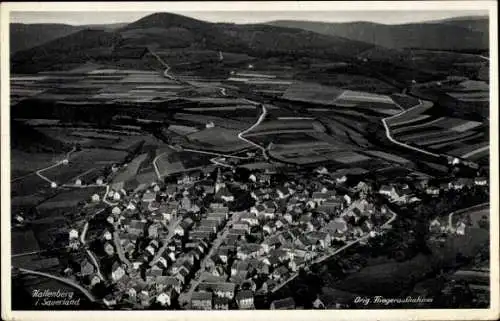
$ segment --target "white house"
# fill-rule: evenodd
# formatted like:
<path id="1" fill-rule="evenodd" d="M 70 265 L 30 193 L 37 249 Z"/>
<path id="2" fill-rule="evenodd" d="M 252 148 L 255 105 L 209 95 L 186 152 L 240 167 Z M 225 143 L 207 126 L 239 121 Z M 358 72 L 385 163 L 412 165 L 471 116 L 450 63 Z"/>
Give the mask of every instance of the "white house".
<path id="1" fill-rule="evenodd" d="M 118 201 L 121 199 L 121 194 L 117 192 L 115 192 L 113 196 L 113 200 Z"/>
<path id="2" fill-rule="evenodd" d="M 91 198 L 91 201 L 95 203 L 100 201 L 100 198 L 98 194 L 93 194 Z"/>
<path id="3" fill-rule="evenodd" d="M 439 195 L 440 191 L 440 189 L 436 187 L 427 187 L 426 190 L 426 194 L 431 195 L 435 195 L 435 196 Z"/>
<path id="4" fill-rule="evenodd" d="M 340 184 L 345 182 L 347 181 L 347 177 L 344 175 L 340 177 L 338 177 L 336 178 L 336 182 Z"/>
<path id="5" fill-rule="evenodd" d="M 465 230 L 466 226 L 464 222 L 460 222 L 457 227 L 456 230 L 456 234 L 459 235 L 465 235 Z"/>
<path id="6" fill-rule="evenodd" d="M 113 236 L 112 238 L 112 233 L 110 231 L 106 230 L 103 235 L 104 239 L 108 241 L 112 240 Z"/>
<path id="7" fill-rule="evenodd" d="M 69 231 L 69 239 L 74 239 L 78 238 L 79 233 L 78 232 L 77 230 L 73 229 Z"/>
<path id="8" fill-rule="evenodd" d="M 115 282 L 119 280 L 125 275 L 125 271 L 121 265 L 115 265 L 112 272 L 112 278 Z"/>
<path id="9" fill-rule="evenodd" d="M 112 210 L 112 214 L 115 215 L 120 215 L 122 211 L 121 210 L 119 207 L 115 206 Z"/>
<path id="10" fill-rule="evenodd" d="M 474 184 L 477 186 L 486 186 L 488 183 L 488 181 L 486 177 L 476 177 L 474 181 Z"/>
<path id="11" fill-rule="evenodd" d="M 169 306 L 170 304 L 170 296 L 163 292 L 157 296 L 156 301 L 160 303 L 161 305 L 165 306 Z"/>

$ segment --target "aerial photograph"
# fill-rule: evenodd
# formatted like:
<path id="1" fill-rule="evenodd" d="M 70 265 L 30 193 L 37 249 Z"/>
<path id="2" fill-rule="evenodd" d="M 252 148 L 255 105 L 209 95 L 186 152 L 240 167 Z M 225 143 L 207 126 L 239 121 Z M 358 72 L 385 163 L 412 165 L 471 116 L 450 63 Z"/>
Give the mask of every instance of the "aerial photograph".
<path id="1" fill-rule="evenodd" d="M 10 12 L 10 247 L 11 310 L 219 310 L 370 309 L 490 309 L 490 43 L 488 11 L 310 11 L 173 11 L 75 12 Z"/>

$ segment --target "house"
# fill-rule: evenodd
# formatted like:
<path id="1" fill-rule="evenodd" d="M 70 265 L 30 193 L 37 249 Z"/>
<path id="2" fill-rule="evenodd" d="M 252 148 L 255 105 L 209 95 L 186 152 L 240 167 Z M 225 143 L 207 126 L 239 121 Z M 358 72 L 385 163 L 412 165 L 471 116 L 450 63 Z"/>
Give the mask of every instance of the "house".
<path id="1" fill-rule="evenodd" d="M 150 305 L 150 294 L 148 290 L 144 289 L 138 293 L 138 298 L 141 304 L 142 305 L 146 307 Z"/>
<path id="2" fill-rule="evenodd" d="M 217 191 L 214 197 L 216 199 L 220 199 L 225 202 L 230 202 L 234 201 L 234 197 L 228 189 L 227 187 L 223 186 Z"/>
<path id="3" fill-rule="evenodd" d="M 169 203 L 171 204 L 163 204 L 159 206 L 158 212 L 163 216 L 164 220 L 169 221 L 173 220 L 176 217 L 177 213 L 177 204 L 173 203 Z"/>
<path id="4" fill-rule="evenodd" d="M 103 302 L 107 307 L 113 306 L 117 304 L 116 298 L 111 294 L 109 294 L 104 297 Z"/>
<path id="5" fill-rule="evenodd" d="M 250 233 L 250 228 L 251 228 L 249 223 L 245 221 L 241 221 L 234 223 L 232 227 L 233 230 L 241 230 L 246 232 L 244 233 Z"/>
<path id="6" fill-rule="evenodd" d="M 80 267 L 80 272 L 82 276 L 85 276 L 90 275 L 94 273 L 94 266 L 86 259 L 85 259 L 81 262 Z"/>
<path id="7" fill-rule="evenodd" d="M 214 310 L 228 310 L 229 308 L 229 299 L 225 298 L 215 297 L 213 300 L 213 306 Z"/>
<path id="8" fill-rule="evenodd" d="M 93 275 L 90 280 L 90 285 L 93 289 L 93 287 L 101 282 L 101 278 L 97 275 Z"/>
<path id="9" fill-rule="evenodd" d="M 97 194 L 93 194 L 91 197 L 91 201 L 94 203 L 96 203 L 100 201 L 100 196 Z"/>
<path id="10" fill-rule="evenodd" d="M 142 201 L 146 203 L 150 203 L 156 200 L 157 193 L 148 191 L 147 192 L 143 194 Z"/>
<path id="11" fill-rule="evenodd" d="M 272 301 L 270 306 L 271 310 L 280 310 L 295 309 L 295 302 L 293 298 L 291 297 L 289 297 L 284 299 Z"/>
<path id="12" fill-rule="evenodd" d="M 488 179 L 485 177 L 476 177 L 474 180 L 474 184 L 477 186 L 484 186 L 488 185 Z"/>
<path id="13" fill-rule="evenodd" d="M 235 297 L 235 300 L 238 306 L 238 308 L 243 310 L 248 309 L 253 309 L 254 307 L 254 296 L 252 291 L 248 290 L 244 290 L 238 292 Z"/>
<path id="14" fill-rule="evenodd" d="M 288 253 L 284 250 L 280 248 L 279 249 L 275 249 L 270 251 L 268 255 L 271 261 L 271 258 L 276 259 L 280 262 L 282 262 L 289 258 L 289 257 Z"/>
<path id="15" fill-rule="evenodd" d="M 256 216 L 255 216 L 250 213 L 243 213 L 240 217 L 240 221 L 242 222 L 246 222 L 251 226 L 255 226 L 259 224 L 259 222 Z"/>
<path id="16" fill-rule="evenodd" d="M 329 214 L 334 214 L 337 210 L 341 210 L 343 206 L 342 201 L 343 200 L 337 199 L 330 199 L 323 201 L 319 207 L 318 205 L 317 211 Z"/>
<path id="17" fill-rule="evenodd" d="M 144 233 L 146 222 L 144 222 L 137 220 L 131 220 L 127 229 L 129 233 L 133 235 L 140 236 Z"/>
<path id="18" fill-rule="evenodd" d="M 342 233 L 346 232 L 348 228 L 347 223 L 344 219 L 345 218 L 335 218 L 326 225 L 323 229 L 325 232 L 329 232 L 331 234 L 338 232 Z"/>
<path id="19" fill-rule="evenodd" d="M 320 205 L 327 200 L 332 199 L 336 197 L 336 192 L 334 191 L 326 191 L 324 192 L 314 192 L 311 197 L 314 202 L 319 205 Z"/>
<path id="20" fill-rule="evenodd" d="M 148 272 L 149 272 L 149 275 L 153 277 L 162 276 L 163 272 L 163 269 L 159 266 L 155 264 L 151 268 Z"/>
<path id="21" fill-rule="evenodd" d="M 437 218 L 436 218 L 430 222 L 429 229 L 430 232 L 436 232 L 436 233 L 441 231 L 441 224 Z"/>
<path id="22" fill-rule="evenodd" d="M 171 304 L 171 297 L 170 293 L 162 292 L 161 293 L 157 295 L 156 300 L 161 306 L 170 306 Z M 171 292 L 170 290 L 169 292 Z"/>
<path id="23" fill-rule="evenodd" d="M 325 309 L 325 307 L 324 303 L 320 300 L 319 295 L 313 303 L 313 308 L 316 309 Z"/>
<path id="24" fill-rule="evenodd" d="M 176 227 L 175 231 L 174 231 L 176 235 L 183 236 L 189 231 L 194 224 L 194 222 L 192 219 L 188 218 L 186 219 L 185 219 Z"/>
<path id="25" fill-rule="evenodd" d="M 280 199 L 284 199 L 290 196 L 291 195 L 291 191 L 286 187 L 284 186 L 281 186 L 277 187 L 276 191 Z"/>
<path id="26" fill-rule="evenodd" d="M 115 282 L 119 281 L 125 274 L 125 271 L 121 264 L 119 262 L 115 262 L 112 266 L 111 275 L 112 280 Z"/>
<path id="27" fill-rule="evenodd" d="M 460 222 L 457 224 L 456 233 L 458 235 L 465 235 L 465 232 L 466 226 L 464 222 Z"/>
<path id="28" fill-rule="evenodd" d="M 379 190 L 379 194 L 386 196 L 392 199 L 395 199 L 399 197 L 394 186 L 384 185 L 382 185 Z"/>
<path id="29" fill-rule="evenodd" d="M 191 308 L 195 310 L 208 310 L 212 309 L 212 305 L 213 295 L 211 292 L 195 292 L 192 294 L 191 301 Z"/>
<path id="30" fill-rule="evenodd" d="M 203 282 L 198 285 L 197 290 L 198 291 L 213 292 L 215 296 L 220 297 L 226 298 L 232 300 L 234 297 L 236 285 L 234 283 L 228 282 Z"/>
<path id="31" fill-rule="evenodd" d="M 438 196 L 440 193 L 440 189 L 438 187 L 430 186 L 426 188 L 425 193 L 428 195 Z"/>
<path id="32" fill-rule="evenodd" d="M 199 230 L 191 231 L 190 234 L 190 239 L 194 241 L 204 241 L 202 240 L 210 241 L 214 238 L 215 234 L 214 235 L 213 229 L 209 230 L 203 229 L 197 229 Z"/>
<path id="33" fill-rule="evenodd" d="M 295 257 L 289 262 L 288 266 L 291 271 L 296 272 L 298 271 L 301 266 L 305 263 L 305 259 L 302 257 Z"/>
<path id="34" fill-rule="evenodd" d="M 468 187 L 473 185 L 474 184 L 472 179 L 462 178 L 460 178 L 456 180 L 451 182 L 450 181 L 448 185 L 449 189 L 460 190 L 467 186 Z"/>
<path id="35" fill-rule="evenodd" d="M 313 232 L 308 233 L 307 232 L 306 237 L 315 242 L 319 242 L 321 247 L 324 249 L 325 248 L 329 247 L 331 243 L 331 237 L 329 233 L 317 231 L 313 231 Z"/>
<path id="36" fill-rule="evenodd" d="M 237 253 L 236 255 L 238 259 L 243 260 L 244 260 L 249 257 L 253 257 L 254 258 L 264 253 L 260 244 L 250 243 L 248 243 L 241 246 L 237 249 Z"/>
<path id="37" fill-rule="evenodd" d="M 266 208 L 263 204 L 259 203 L 254 206 L 251 207 L 250 212 L 257 216 L 263 215 L 264 212 Z"/>
<path id="38" fill-rule="evenodd" d="M 269 235 L 275 232 L 276 230 L 275 224 L 271 223 L 266 223 L 262 228 L 265 233 Z"/>
<path id="39" fill-rule="evenodd" d="M 283 218 L 278 219 L 275 223 L 275 228 L 279 230 L 280 230 L 289 223 Z"/>
<path id="40" fill-rule="evenodd" d="M 114 255 L 115 251 L 114 252 L 114 247 L 111 243 L 107 242 L 104 245 L 104 252 L 109 256 L 110 256 Z"/>
<path id="41" fill-rule="evenodd" d="M 178 294 L 180 294 L 182 287 L 182 285 L 180 281 L 176 278 L 172 276 L 157 276 L 154 280 L 154 282 L 157 286 L 158 288 L 165 289 L 171 288 Z"/>

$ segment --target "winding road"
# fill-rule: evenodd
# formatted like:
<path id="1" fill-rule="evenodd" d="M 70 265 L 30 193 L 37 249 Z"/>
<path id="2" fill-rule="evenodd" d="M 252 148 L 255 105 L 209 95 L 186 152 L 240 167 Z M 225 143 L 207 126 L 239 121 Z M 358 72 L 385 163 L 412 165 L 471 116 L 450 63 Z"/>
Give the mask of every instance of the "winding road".
<path id="1" fill-rule="evenodd" d="M 42 169 L 38 170 L 35 172 L 37 176 L 46 181 L 50 184 L 52 185 L 53 183 L 56 184 L 56 182 L 51 180 L 42 174 L 42 172 L 46 171 L 53 168 L 57 167 L 66 163 L 69 161 L 71 154 L 75 152 L 77 148 L 73 147 L 72 150 L 67 153 L 65 159 L 62 160 L 58 162 L 57 163 Z"/>
<path id="2" fill-rule="evenodd" d="M 389 127 L 387 123 L 387 120 L 397 117 L 401 116 L 413 110 L 421 107 L 424 103 L 419 98 L 419 104 L 401 112 L 401 113 L 388 117 L 382 119 L 382 122 L 385 129 L 386 137 L 393 143 L 403 147 L 429 155 L 435 157 L 441 157 L 441 155 L 430 152 L 398 141 L 391 136 L 391 132 Z"/>
<path id="3" fill-rule="evenodd" d="M 96 272 L 98 276 L 101 280 L 105 280 L 104 276 L 102 275 L 98 261 L 95 257 L 93 253 L 86 247 L 86 241 L 85 237 L 88 229 L 89 224 L 87 220 L 84 226 L 83 230 L 80 236 L 80 240 L 82 244 L 85 248 L 85 250 L 92 263 L 96 269 Z M 94 214 L 96 215 L 102 212 L 104 210 L 101 210 Z"/>
<path id="4" fill-rule="evenodd" d="M 259 125 L 265 118 L 267 114 L 267 110 L 264 104 L 262 104 L 261 107 L 262 108 L 262 112 L 257 121 L 250 127 L 243 131 L 238 134 L 238 138 L 258 148 L 262 151 L 263 156 L 267 161 L 269 158 L 266 149 L 258 144 L 257 144 L 252 141 L 245 138 L 244 135 L 251 131 Z"/>

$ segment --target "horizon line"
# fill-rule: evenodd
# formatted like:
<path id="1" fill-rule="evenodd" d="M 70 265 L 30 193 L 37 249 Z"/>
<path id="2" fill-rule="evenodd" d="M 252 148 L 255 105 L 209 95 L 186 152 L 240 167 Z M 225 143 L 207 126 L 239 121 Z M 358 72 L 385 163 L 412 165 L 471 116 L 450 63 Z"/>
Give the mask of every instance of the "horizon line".
<path id="1" fill-rule="evenodd" d="M 301 21 L 321 23 L 371 23 L 385 25 L 400 25 L 420 23 L 430 23 L 444 21 L 451 19 L 466 18 L 490 18 L 487 12 L 480 14 L 464 14 L 451 15 L 441 18 L 424 18 L 419 20 L 390 22 L 385 21 L 381 22 L 376 19 L 357 19 L 347 20 L 342 18 L 335 20 L 326 20 L 318 17 L 318 19 L 297 18 L 298 19 L 284 17 L 272 19 L 265 19 L 261 21 L 236 21 L 233 19 L 227 20 L 223 19 L 219 20 L 200 17 L 196 14 L 210 15 L 225 14 L 234 14 L 235 12 L 218 11 L 204 12 L 169 12 L 165 11 L 155 12 L 144 12 L 144 15 L 138 16 L 134 18 L 130 17 L 129 18 L 106 21 L 83 22 L 79 23 L 72 20 L 64 21 L 65 16 L 69 13 L 75 17 L 86 13 L 93 13 L 106 14 L 107 17 L 114 14 L 134 14 L 131 12 L 108 12 L 98 11 L 64 12 L 54 11 L 40 12 L 20 11 L 11 13 L 9 24 L 61 24 L 73 26 L 110 25 L 117 24 L 130 24 L 153 14 L 163 13 L 177 15 L 210 23 L 221 24 L 227 23 L 232 24 L 264 24 L 279 21 Z M 40 14 L 48 14 L 48 21 L 44 21 Z M 22 15 L 33 15 L 32 19 L 23 19 Z M 375 11 L 379 13 L 394 13 L 395 11 L 382 11 Z M 278 13 L 290 13 L 293 11 L 282 11 Z M 374 11 L 367 11 L 362 14 L 374 13 Z M 264 13 L 271 14 L 277 14 L 271 11 Z M 60 15 L 57 19 L 52 15 Z M 244 13 L 249 15 L 249 10 Z M 336 11 L 339 13 L 348 11 Z M 34 19 L 41 21 L 29 21 Z M 263 11 L 253 11 L 253 13 L 259 12 Z M 316 13 L 313 10 L 309 13 Z M 396 11 L 399 12 L 408 12 L 406 11 Z M 357 12 L 351 12 L 356 14 Z"/>

